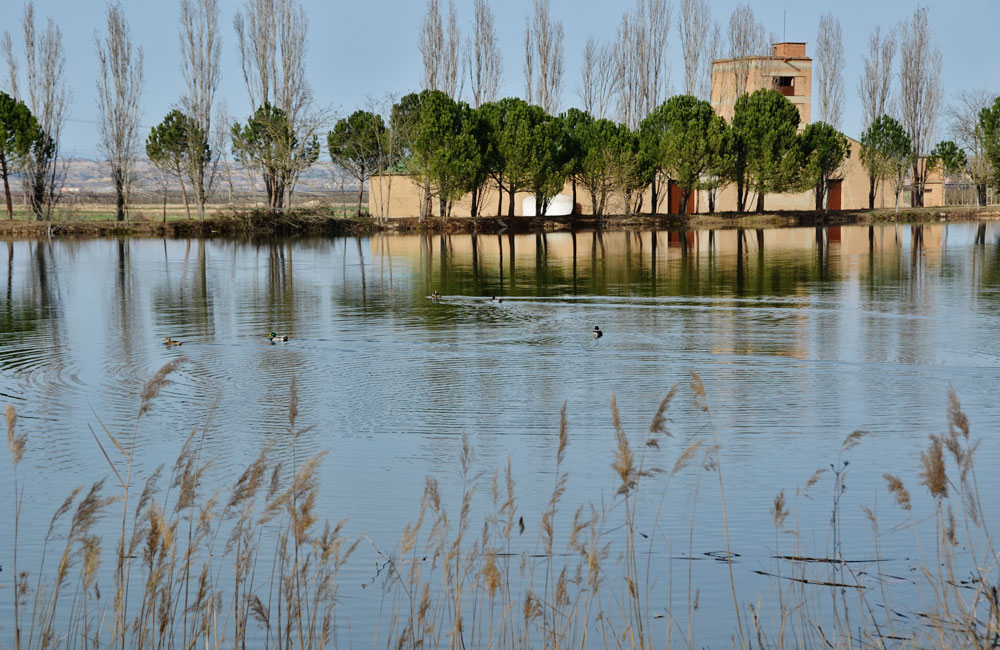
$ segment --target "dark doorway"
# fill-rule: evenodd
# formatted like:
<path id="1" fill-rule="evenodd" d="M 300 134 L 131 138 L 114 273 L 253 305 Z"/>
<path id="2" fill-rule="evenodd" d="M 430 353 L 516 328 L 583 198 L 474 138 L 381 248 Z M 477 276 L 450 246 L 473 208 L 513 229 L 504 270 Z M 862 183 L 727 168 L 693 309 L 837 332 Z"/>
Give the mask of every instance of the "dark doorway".
<path id="1" fill-rule="evenodd" d="M 681 192 L 674 181 L 670 180 L 668 184 L 668 214 L 679 214 L 680 210 Z M 695 214 L 695 193 L 693 190 L 688 198 L 686 214 Z"/>
<path id="2" fill-rule="evenodd" d="M 842 209 L 841 195 L 842 193 L 842 180 L 829 180 L 828 197 L 828 204 L 827 209 L 831 211 L 838 211 Z"/>

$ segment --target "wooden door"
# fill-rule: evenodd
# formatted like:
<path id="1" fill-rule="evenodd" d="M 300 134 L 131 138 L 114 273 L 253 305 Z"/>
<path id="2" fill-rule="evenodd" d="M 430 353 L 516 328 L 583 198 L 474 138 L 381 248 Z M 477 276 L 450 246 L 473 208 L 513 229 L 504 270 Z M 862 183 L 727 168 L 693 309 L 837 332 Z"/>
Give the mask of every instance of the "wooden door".
<path id="1" fill-rule="evenodd" d="M 668 181 L 668 214 L 680 214 L 680 209 L 681 191 L 673 180 Z M 693 214 L 695 211 L 695 204 L 696 192 L 692 191 L 688 198 L 686 214 Z"/>
<path id="2" fill-rule="evenodd" d="M 842 180 L 829 180 L 828 197 L 828 204 L 827 209 L 831 211 L 838 211 L 842 209 Z"/>

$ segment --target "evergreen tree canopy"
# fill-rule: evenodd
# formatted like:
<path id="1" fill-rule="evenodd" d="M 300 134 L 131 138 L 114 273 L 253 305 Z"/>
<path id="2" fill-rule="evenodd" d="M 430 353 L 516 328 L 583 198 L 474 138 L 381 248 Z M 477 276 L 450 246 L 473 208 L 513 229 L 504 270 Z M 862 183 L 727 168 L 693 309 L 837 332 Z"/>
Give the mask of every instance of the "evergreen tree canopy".
<path id="1" fill-rule="evenodd" d="M 850 144 L 848 138 L 830 125 L 823 122 L 815 122 L 808 125 L 799 137 L 800 169 L 799 187 L 803 189 L 814 189 L 816 201 L 815 206 L 817 210 L 823 209 L 825 196 L 829 187 L 829 181 L 838 178 L 842 166 L 850 154 Z"/>
<path id="2" fill-rule="evenodd" d="M 681 193 L 681 212 L 685 210 L 689 196 L 701 186 L 702 179 L 708 171 L 714 153 L 718 151 L 725 131 L 725 123 L 713 110 L 709 103 L 687 95 L 679 95 L 671 98 L 656 109 L 643 120 L 640 129 L 641 136 L 659 169 L 675 182 Z"/>
<path id="3" fill-rule="evenodd" d="M 358 180 L 359 184 L 357 215 L 360 216 L 365 180 L 373 174 L 383 171 L 388 161 L 388 131 L 381 116 L 367 111 L 358 110 L 348 117 L 338 120 L 333 130 L 329 132 L 327 138 L 328 150 L 332 161 Z"/>
<path id="4" fill-rule="evenodd" d="M 966 154 L 954 141 L 941 141 L 935 145 L 931 152 L 927 162 L 928 168 L 933 170 L 939 167 L 945 176 L 951 176 L 959 173 L 965 169 L 968 161 Z"/>
<path id="5" fill-rule="evenodd" d="M 1000 96 L 998 96 L 992 105 L 981 110 L 979 117 L 978 130 L 981 135 L 985 152 L 991 168 L 991 177 L 994 185 L 1000 192 Z"/>
<path id="6" fill-rule="evenodd" d="M 294 182 L 300 173 L 317 161 L 320 150 L 319 140 L 315 135 L 301 143 L 290 126 L 284 111 L 268 104 L 259 107 L 245 125 L 235 124 L 231 130 L 234 156 L 247 167 L 257 169 L 262 175 L 271 212 L 283 209 L 285 194 L 293 189 Z"/>
<path id="7" fill-rule="evenodd" d="M 895 179 L 895 193 L 898 207 L 898 199 L 905 176 L 906 170 L 912 156 L 912 144 L 909 136 L 898 121 L 887 115 L 882 115 L 876 119 L 862 135 L 860 157 L 861 161 L 872 177 L 878 180 Z"/>
<path id="8" fill-rule="evenodd" d="M 8 218 L 12 218 L 13 215 L 8 176 L 22 165 L 24 159 L 33 148 L 51 146 L 51 141 L 41 129 L 35 118 L 25 104 L 0 91 L 0 176 L 3 180 Z"/>
<path id="9" fill-rule="evenodd" d="M 734 170 L 736 182 L 743 195 L 738 207 L 742 211 L 745 206 L 746 190 L 752 189 L 758 194 L 758 210 L 763 210 L 763 198 L 765 194 L 786 191 L 793 185 L 798 169 L 798 153 L 796 145 L 796 135 L 800 117 L 797 108 L 778 91 L 773 89 L 760 89 L 751 94 L 742 96 L 736 101 L 732 126 L 735 134 L 734 153 L 740 159 Z"/>

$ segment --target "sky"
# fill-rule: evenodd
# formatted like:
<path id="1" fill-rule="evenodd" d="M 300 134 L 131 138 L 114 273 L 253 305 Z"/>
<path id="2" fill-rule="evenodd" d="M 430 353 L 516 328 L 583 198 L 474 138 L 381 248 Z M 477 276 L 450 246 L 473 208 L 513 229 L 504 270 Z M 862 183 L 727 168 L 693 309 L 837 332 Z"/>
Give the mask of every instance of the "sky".
<path id="1" fill-rule="evenodd" d="M 423 72 L 417 44 L 418 33 L 426 8 L 426 0 L 301 0 L 309 21 L 307 75 L 317 103 L 339 118 L 367 105 L 369 99 L 419 90 Z M 766 30 L 790 41 L 806 41 L 808 57 L 812 55 L 820 15 L 830 11 L 841 20 L 845 48 L 843 133 L 856 138 L 861 131 L 861 110 L 856 90 L 870 30 L 877 25 L 887 28 L 910 16 L 920 3 L 898 0 L 762 0 L 749 3 Z M 959 91 L 985 88 L 1000 93 L 1000 40 L 996 32 L 1000 19 L 1000 0 L 953 0 L 929 4 L 929 21 L 933 37 L 943 53 L 944 106 L 954 103 Z M 67 78 L 73 96 L 63 139 L 63 153 L 72 156 L 100 159 L 97 134 L 95 30 L 104 31 L 105 3 L 100 0 L 36 0 L 36 21 L 51 17 L 63 31 Z M 143 48 L 145 72 L 141 122 L 145 133 L 174 107 L 184 92 L 178 41 L 179 0 L 121 0 L 136 43 Z M 633 6 L 635 0 L 551 0 L 551 18 L 564 22 L 564 79 L 561 110 L 578 105 L 581 52 L 588 36 L 613 40 L 622 13 Z M 504 63 L 501 96 L 522 96 L 524 92 L 523 59 L 524 20 L 533 0 L 491 0 Z M 222 34 L 222 78 L 216 100 L 235 118 L 246 118 L 250 108 L 241 74 L 232 19 L 243 0 L 220 0 L 220 30 Z M 683 65 L 677 29 L 679 0 L 674 0 L 674 18 L 667 45 L 671 91 L 676 93 L 683 87 Z M 21 0 L 0 0 L 0 30 L 9 30 L 19 51 Z M 710 0 L 713 16 L 725 28 L 738 0 Z M 471 31 L 472 0 L 454 0 L 464 35 Z M 939 137 L 947 137 L 947 124 L 943 113 L 938 125 Z M 0 83 L 6 84 L 6 69 L 0 71 Z"/>

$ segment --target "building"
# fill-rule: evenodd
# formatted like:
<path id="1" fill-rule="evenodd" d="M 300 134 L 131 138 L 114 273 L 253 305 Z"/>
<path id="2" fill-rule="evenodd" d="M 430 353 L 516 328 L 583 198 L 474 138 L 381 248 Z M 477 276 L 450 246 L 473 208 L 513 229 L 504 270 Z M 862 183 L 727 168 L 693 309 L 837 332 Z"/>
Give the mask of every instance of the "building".
<path id="1" fill-rule="evenodd" d="M 728 122 L 732 121 L 736 99 L 743 94 L 766 88 L 775 88 L 797 107 L 800 115 L 800 130 L 811 121 L 812 67 L 812 60 L 806 56 L 806 43 L 786 42 L 772 45 L 771 56 L 751 56 L 734 59 L 721 59 L 713 61 L 712 74 L 711 103 L 714 110 Z"/>
<path id="2" fill-rule="evenodd" d="M 801 132 L 811 120 L 812 61 L 807 55 L 805 42 L 783 42 L 771 45 L 771 54 L 713 61 L 711 99 L 712 108 L 728 121 L 732 120 L 736 99 L 745 92 L 751 93 L 762 88 L 776 88 L 799 109 Z M 422 189 L 407 176 L 375 176 L 370 183 L 369 203 L 371 213 L 388 216 L 417 216 L 420 212 Z M 841 179 L 831 182 L 827 199 L 827 210 L 867 209 L 870 185 L 867 171 L 861 163 L 859 141 L 850 137 L 850 155 L 842 167 Z M 815 210 L 815 199 L 813 191 L 766 194 L 764 210 Z M 509 196 L 499 197 L 494 189 L 486 192 L 480 203 L 483 207 L 480 214 L 486 216 L 508 216 Z M 679 209 L 679 193 L 668 180 L 660 182 L 659 212 L 677 213 Z M 717 193 L 715 211 L 730 212 L 737 209 L 736 187 L 732 183 Z M 886 181 L 876 193 L 875 207 L 892 207 L 895 201 L 894 182 Z M 925 206 L 942 205 L 944 195 L 942 182 L 938 179 L 937 185 L 930 181 L 926 190 Z M 707 212 L 709 204 L 707 192 L 703 190 L 691 195 L 687 208 L 688 213 Z M 591 213 L 589 195 L 578 187 L 575 198 L 565 202 L 574 206 L 574 213 Z M 470 216 L 471 196 L 466 196 L 452 206 L 452 216 Z M 533 207 L 533 195 L 519 192 L 515 197 L 515 216 L 522 216 L 526 198 Z M 610 201 L 606 214 L 625 213 L 624 197 L 616 196 Z M 642 198 L 640 212 L 649 213 L 651 209 L 651 193 L 647 190 Z M 568 180 L 561 194 L 571 198 L 574 194 L 572 183 Z M 756 204 L 756 196 L 750 195 L 747 209 Z M 908 191 L 899 198 L 909 204 Z M 435 200 L 434 209 L 437 216 L 438 205 Z"/>

